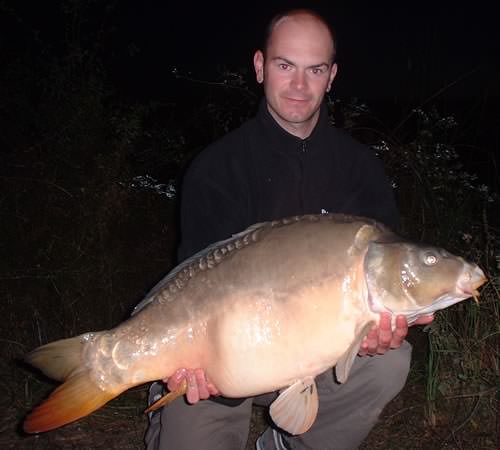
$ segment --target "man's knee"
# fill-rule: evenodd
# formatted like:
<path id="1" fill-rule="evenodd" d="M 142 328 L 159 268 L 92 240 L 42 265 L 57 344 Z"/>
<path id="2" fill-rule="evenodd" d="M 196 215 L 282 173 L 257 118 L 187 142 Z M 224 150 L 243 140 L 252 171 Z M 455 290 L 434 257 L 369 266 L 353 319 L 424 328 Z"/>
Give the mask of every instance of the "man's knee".
<path id="1" fill-rule="evenodd" d="M 401 391 L 405 384 L 410 369 L 412 346 L 405 340 L 400 348 L 388 351 L 386 354 L 373 357 L 372 361 L 370 361 L 370 366 L 371 378 L 370 382 L 372 389 L 378 392 L 384 392 L 391 398 Z"/>
<path id="2" fill-rule="evenodd" d="M 202 401 L 195 405 L 190 405 L 182 400 L 178 400 L 161 409 L 161 418 L 160 423 L 156 425 L 158 429 L 155 435 L 154 424 L 151 425 L 146 438 L 147 449 L 155 450 L 174 449 L 179 450 L 206 449 L 231 450 L 244 448 L 247 438 L 251 415 L 252 401 L 249 399 L 235 407 L 228 406 L 208 400 Z"/>

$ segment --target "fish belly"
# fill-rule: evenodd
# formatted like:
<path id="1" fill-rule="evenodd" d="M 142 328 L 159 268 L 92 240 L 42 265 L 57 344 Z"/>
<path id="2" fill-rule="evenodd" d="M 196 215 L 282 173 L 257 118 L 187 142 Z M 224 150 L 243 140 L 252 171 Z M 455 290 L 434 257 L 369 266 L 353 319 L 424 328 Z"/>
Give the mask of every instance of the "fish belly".
<path id="1" fill-rule="evenodd" d="M 342 312 L 343 302 L 332 297 L 332 292 L 326 293 L 319 289 L 314 294 L 300 295 L 285 302 L 251 295 L 240 298 L 236 305 L 228 310 L 214 323 L 213 334 L 210 340 L 212 357 L 207 361 L 207 374 L 224 395 L 228 397 L 237 397 L 257 395 L 283 388 L 307 376 L 315 376 L 334 366 L 337 360 L 345 351 L 353 340 L 358 316 Z"/>

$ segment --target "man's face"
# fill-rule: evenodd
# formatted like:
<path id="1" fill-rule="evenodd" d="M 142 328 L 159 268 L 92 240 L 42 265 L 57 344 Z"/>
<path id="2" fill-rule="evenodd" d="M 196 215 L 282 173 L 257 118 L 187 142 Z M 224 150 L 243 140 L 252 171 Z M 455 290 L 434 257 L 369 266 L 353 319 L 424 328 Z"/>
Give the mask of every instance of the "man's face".
<path id="1" fill-rule="evenodd" d="M 276 121 L 287 131 L 303 139 L 309 136 L 317 122 L 319 115 L 319 109 L 325 93 L 329 90 L 336 73 L 337 65 L 332 63 L 333 46 L 330 35 L 325 26 L 310 16 L 293 16 L 285 19 L 276 25 L 268 44 L 265 60 L 262 52 L 257 51 L 254 57 L 254 64 L 258 83 L 263 82 L 269 111 Z"/>

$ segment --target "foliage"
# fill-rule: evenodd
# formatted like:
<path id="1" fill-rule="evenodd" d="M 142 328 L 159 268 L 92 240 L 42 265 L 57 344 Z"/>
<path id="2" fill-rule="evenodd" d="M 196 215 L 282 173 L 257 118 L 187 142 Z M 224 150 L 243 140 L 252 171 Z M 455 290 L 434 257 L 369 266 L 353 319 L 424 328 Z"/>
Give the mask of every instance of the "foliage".
<path id="1" fill-rule="evenodd" d="M 128 101 L 116 95 L 101 57 L 106 36 L 87 30 L 86 8 L 99 8 L 99 1 L 61 1 L 65 27 L 61 27 L 57 49 L 17 17 L 26 44 L 25 50 L 2 61 L 4 69 L 0 75 L 0 114 L 6 126 L 0 142 L 4 151 L 0 157 L 2 250 L 4 254 L 0 264 L 1 295 L 4 300 L 4 321 L 0 324 L 2 361 L 10 362 L 41 343 L 90 330 L 108 328 L 121 321 L 147 290 L 173 265 L 176 240 L 176 198 L 183 169 L 200 150 L 253 114 L 259 98 L 244 72 L 222 68 L 213 80 L 199 79 L 178 69 L 173 69 L 174 81 L 194 99 L 188 102 Z M 500 260 L 498 223 L 492 223 L 499 202 L 497 191 L 467 169 L 466 159 L 480 155 L 460 145 L 457 121 L 452 115 L 441 115 L 437 107 L 415 108 L 396 125 L 388 125 L 371 113 L 367 105 L 355 100 L 329 102 L 333 122 L 372 147 L 383 160 L 394 187 L 403 218 L 402 232 L 414 239 L 440 245 L 480 264 L 488 274 L 489 284 L 483 288 L 479 307 L 469 301 L 441 312 L 428 331 L 429 347 L 426 378 L 429 422 L 440 424 L 450 403 L 464 405 L 459 424 L 482 420 L 484 424 L 496 417 L 499 370 L 498 363 Z M 43 388 L 37 378 L 11 364 L 0 368 L 3 380 L 25 396 L 9 396 L 14 406 L 24 412 L 42 397 Z M 103 22 L 112 10 L 103 7 Z"/>
<path id="2" fill-rule="evenodd" d="M 500 339 L 500 238 L 498 224 L 490 223 L 499 207 L 499 196 L 474 174 L 467 171 L 455 140 L 458 124 L 453 116 L 441 116 L 436 108 L 425 110 L 416 107 L 402 123 L 406 126 L 389 131 L 371 116 L 367 107 L 355 101 L 345 106 L 350 132 L 369 143 L 384 161 L 402 212 L 404 233 L 416 240 L 442 246 L 453 252 L 479 264 L 485 272 L 489 281 L 482 289 L 481 300 L 478 305 L 471 302 L 461 303 L 438 313 L 436 320 L 426 328 L 429 345 L 426 382 L 427 390 L 427 418 L 432 425 L 444 420 L 444 411 L 450 410 L 450 405 L 461 404 L 454 420 L 459 423 L 448 438 L 470 421 L 475 427 L 479 422 L 495 430 L 498 405 L 496 398 L 500 376 Z"/>

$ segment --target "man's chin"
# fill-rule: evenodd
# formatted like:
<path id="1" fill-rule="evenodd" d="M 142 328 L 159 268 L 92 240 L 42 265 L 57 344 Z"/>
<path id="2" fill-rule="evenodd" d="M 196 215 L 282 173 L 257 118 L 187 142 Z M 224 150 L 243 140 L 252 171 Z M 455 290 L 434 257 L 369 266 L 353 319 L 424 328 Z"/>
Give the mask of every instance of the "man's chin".
<path id="1" fill-rule="evenodd" d="M 308 112 L 301 112 L 296 111 L 292 112 L 288 112 L 282 116 L 287 122 L 299 124 L 300 123 L 306 122 L 311 119 L 311 114 Z"/>
<path id="2" fill-rule="evenodd" d="M 305 105 L 302 107 L 290 107 L 289 105 L 285 105 L 281 104 L 281 108 L 273 110 L 272 113 L 278 121 L 286 122 L 292 124 L 299 124 L 307 122 L 311 120 L 314 116 L 314 112 L 309 105 Z"/>

